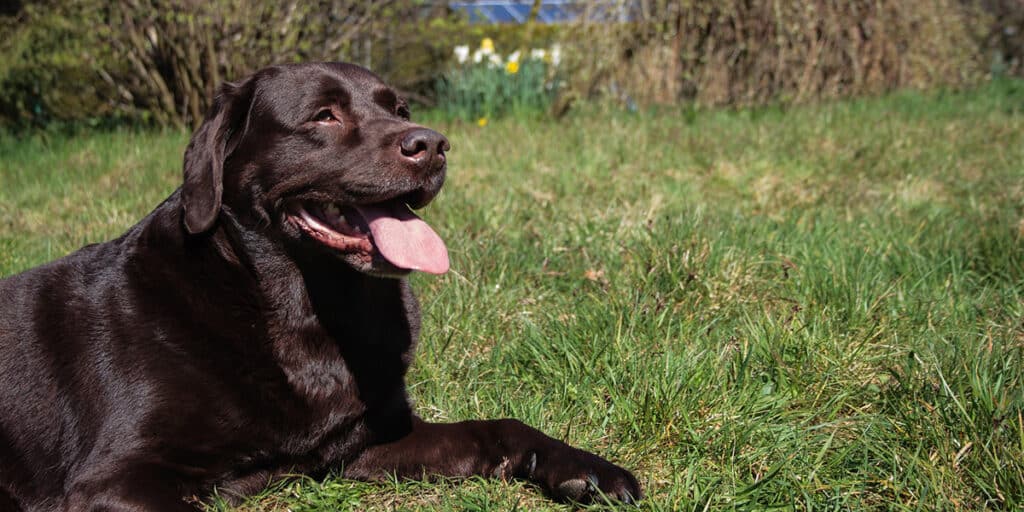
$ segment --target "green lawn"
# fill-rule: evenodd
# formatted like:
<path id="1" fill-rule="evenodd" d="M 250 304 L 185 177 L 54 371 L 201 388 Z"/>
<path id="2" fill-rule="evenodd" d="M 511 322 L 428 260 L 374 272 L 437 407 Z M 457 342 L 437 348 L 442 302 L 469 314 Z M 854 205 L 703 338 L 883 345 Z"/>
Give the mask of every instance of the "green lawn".
<path id="1" fill-rule="evenodd" d="M 643 510 L 761 509 L 778 506 L 802 509 L 969 509 L 1024 508 L 1024 82 L 999 82 L 968 93 L 901 94 L 818 106 L 734 111 L 581 112 L 561 122 L 493 120 L 486 126 L 436 121 L 452 140 L 448 187 L 423 215 L 448 242 L 453 270 L 444 277 L 413 276 L 424 308 L 424 336 L 409 381 L 417 409 L 426 419 L 441 421 L 513 416 L 634 470 L 648 494 Z M 179 179 L 185 134 L 118 132 L 83 137 L 0 141 L 0 276 L 13 273 L 122 232 L 174 189 Z M 374 484 L 296 478 L 256 498 L 242 510 L 564 510 L 525 485 L 482 481 Z"/>

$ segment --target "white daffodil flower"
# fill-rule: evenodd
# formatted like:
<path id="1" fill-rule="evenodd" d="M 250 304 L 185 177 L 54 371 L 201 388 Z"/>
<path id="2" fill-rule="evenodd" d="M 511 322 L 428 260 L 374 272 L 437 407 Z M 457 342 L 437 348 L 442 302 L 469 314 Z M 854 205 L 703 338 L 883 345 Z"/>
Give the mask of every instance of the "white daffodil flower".
<path id="1" fill-rule="evenodd" d="M 454 53 L 459 64 L 464 64 L 468 58 L 470 50 L 468 45 L 462 45 L 454 47 Z"/>

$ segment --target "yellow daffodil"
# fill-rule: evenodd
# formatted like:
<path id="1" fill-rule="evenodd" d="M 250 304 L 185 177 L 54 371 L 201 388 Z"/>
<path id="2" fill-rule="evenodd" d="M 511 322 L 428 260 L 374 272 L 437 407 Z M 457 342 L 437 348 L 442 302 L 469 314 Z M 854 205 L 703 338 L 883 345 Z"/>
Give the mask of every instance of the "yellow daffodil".
<path id="1" fill-rule="evenodd" d="M 506 65 L 506 69 L 507 73 L 512 74 L 516 74 L 519 70 L 519 61 L 509 61 Z"/>
<path id="2" fill-rule="evenodd" d="M 477 120 L 477 122 L 478 126 L 483 127 L 484 127 L 488 124 L 488 120 L 486 117 L 482 117 Z"/>
<path id="3" fill-rule="evenodd" d="M 481 42 L 480 49 L 487 53 L 493 52 L 495 48 L 494 49 L 494 44 L 492 38 L 484 38 Z"/>

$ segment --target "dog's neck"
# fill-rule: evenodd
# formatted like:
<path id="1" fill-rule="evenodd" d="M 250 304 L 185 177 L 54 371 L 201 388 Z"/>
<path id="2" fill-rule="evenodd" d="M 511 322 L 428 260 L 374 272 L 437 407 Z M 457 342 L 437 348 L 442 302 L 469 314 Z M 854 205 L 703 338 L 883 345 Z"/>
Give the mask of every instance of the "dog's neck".
<path id="1" fill-rule="evenodd" d="M 418 306 L 407 282 L 397 279 L 373 277 L 359 272 L 331 255 L 287 247 L 264 231 L 242 226 L 229 209 L 225 209 L 215 230 L 209 234 L 208 247 L 220 256 L 225 265 L 245 268 L 262 301 L 267 337 L 275 357 L 293 387 L 310 401 L 336 399 L 345 383 L 353 379 L 361 391 L 360 398 L 366 403 L 393 400 L 389 394 L 404 392 L 394 386 L 402 383 L 419 330 Z M 395 311 L 370 310 L 380 304 L 395 304 Z M 374 369 L 373 373 L 350 375 L 349 368 Z"/>

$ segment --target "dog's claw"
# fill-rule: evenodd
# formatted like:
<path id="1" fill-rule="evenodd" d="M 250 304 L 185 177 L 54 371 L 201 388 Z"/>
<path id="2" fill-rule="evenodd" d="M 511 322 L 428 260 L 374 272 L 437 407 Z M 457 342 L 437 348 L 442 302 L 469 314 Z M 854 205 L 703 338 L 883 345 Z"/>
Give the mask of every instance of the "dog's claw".
<path id="1" fill-rule="evenodd" d="M 620 499 L 623 503 L 627 505 L 631 505 L 634 504 L 634 499 L 632 495 L 629 491 L 623 491 L 622 495 L 621 495 Z"/>
<path id="2" fill-rule="evenodd" d="M 567 480 L 558 485 L 558 491 L 562 496 L 574 501 L 588 501 L 589 497 L 599 492 L 599 481 L 597 476 L 593 474 L 589 474 L 584 478 L 577 478 Z"/>
<path id="3" fill-rule="evenodd" d="M 578 501 L 585 495 L 588 490 L 589 483 L 588 480 L 578 478 L 565 481 L 557 485 L 557 490 L 560 495 L 571 500 Z"/>
<path id="4" fill-rule="evenodd" d="M 509 480 L 509 471 L 508 471 L 511 461 L 507 457 L 503 457 L 501 463 L 495 467 L 492 473 L 492 477 L 504 480 Z"/>

